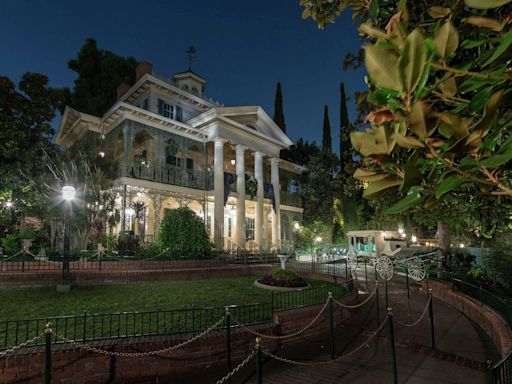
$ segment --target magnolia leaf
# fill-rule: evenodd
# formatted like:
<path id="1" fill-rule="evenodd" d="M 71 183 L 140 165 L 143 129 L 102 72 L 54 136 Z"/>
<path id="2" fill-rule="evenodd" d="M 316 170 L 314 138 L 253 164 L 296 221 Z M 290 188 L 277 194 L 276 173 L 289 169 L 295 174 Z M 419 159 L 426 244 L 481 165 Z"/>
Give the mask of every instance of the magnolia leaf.
<path id="1" fill-rule="evenodd" d="M 467 7 L 478 9 L 490 9 L 499 7 L 509 3 L 511 0 L 465 0 L 465 3 Z"/>
<path id="2" fill-rule="evenodd" d="M 404 198 L 394 205 L 385 211 L 388 214 L 397 214 L 402 212 L 408 209 L 423 203 L 425 197 L 420 192 L 418 188 L 410 193 Z"/>
<path id="3" fill-rule="evenodd" d="M 512 151 L 508 152 L 510 153 L 499 154 L 479 162 L 479 165 L 483 167 L 490 168 L 495 168 L 500 166 L 506 163 L 511 160 L 512 160 Z"/>
<path id="4" fill-rule="evenodd" d="M 467 23 L 471 24 L 476 26 L 493 30 L 499 32 L 502 28 L 502 24 L 498 21 L 494 19 L 483 17 L 471 16 L 463 20 Z"/>
<path id="5" fill-rule="evenodd" d="M 448 97 L 452 97 L 456 94 L 457 90 L 457 87 L 455 79 L 453 77 L 449 77 L 438 85 L 443 95 Z"/>
<path id="6" fill-rule="evenodd" d="M 353 147 L 365 157 L 370 155 L 385 154 L 389 153 L 388 149 L 388 145 L 386 132 L 384 126 L 380 125 L 368 129 L 364 132 L 354 131 L 350 133 L 350 137 Z"/>
<path id="7" fill-rule="evenodd" d="M 488 41 L 483 39 L 481 40 L 473 40 L 467 39 L 463 41 L 460 46 L 464 49 L 471 49 L 482 45 L 488 42 Z"/>
<path id="8" fill-rule="evenodd" d="M 418 136 L 424 138 L 428 137 L 425 115 L 425 104 L 421 101 L 414 103 L 409 114 L 409 129 Z"/>
<path id="9" fill-rule="evenodd" d="M 461 177 L 453 176 L 448 176 L 437 186 L 435 195 L 438 200 L 441 196 L 458 188 L 466 182 L 466 179 Z"/>
<path id="10" fill-rule="evenodd" d="M 473 127 L 473 131 L 477 131 L 481 132 L 481 137 L 484 137 L 488 132 L 495 118 L 496 112 L 500 104 L 503 94 L 504 90 L 500 90 L 491 95 L 487 102 L 485 107 L 483 116 L 481 120 Z"/>
<path id="11" fill-rule="evenodd" d="M 385 179 L 373 182 L 370 183 L 363 193 L 363 198 L 369 199 L 374 198 L 383 191 L 390 188 L 400 185 L 401 181 L 397 179 L 390 179 Z"/>
<path id="12" fill-rule="evenodd" d="M 371 122 L 377 124 L 381 124 L 386 122 L 395 121 L 397 120 L 397 118 L 393 113 L 393 111 L 386 107 L 384 107 L 374 111 L 370 112 L 365 118 L 364 120 L 364 124 L 368 123 L 366 122 Z"/>
<path id="13" fill-rule="evenodd" d="M 428 12 L 431 17 L 436 18 L 442 18 L 448 16 L 451 12 L 450 8 L 443 7 L 439 6 L 433 6 L 429 8 Z"/>
<path id="14" fill-rule="evenodd" d="M 404 136 L 400 134 L 394 134 L 393 133 L 392 138 L 396 140 L 397 144 L 401 147 L 406 148 L 423 148 L 424 146 L 418 139 L 412 136 Z"/>
<path id="15" fill-rule="evenodd" d="M 502 42 L 501 43 L 496 49 L 493 54 L 481 67 L 485 67 L 493 62 L 506 51 L 507 51 L 508 47 L 512 44 L 512 31 L 509 31 L 503 38 Z"/>
<path id="16" fill-rule="evenodd" d="M 456 51 L 459 43 L 459 37 L 458 32 L 448 19 L 437 31 L 433 42 L 434 44 L 434 48 L 438 56 L 444 60 L 447 56 Z"/>
<path id="17" fill-rule="evenodd" d="M 358 29 L 359 32 L 367 35 L 374 38 L 381 38 L 387 40 L 389 37 L 385 32 L 379 29 L 372 26 L 371 22 L 367 21 L 369 22 L 363 23 L 361 24 Z"/>
<path id="18" fill-rule="evenodd" d="M 416 150 L 410 157 L 407 162 L 403 169 L 404 171 L 404 176 L 402 184 L 399 190 L 403 193 L 408 191 L 412 187 L 420 185 L 423 179 L 422 175 L 419 171 L 417 165 L 418 154 Z"/>
<path id="19" fill-rule="evenodd" d="M 416 29 L 409 34 L 405 40 L 404 46 L 398 62 L 400 78 L 403 90 L 408 93 L 413 92 L 420 80 L 427 61 L 427 53 L 423 37 L 419 29 Z"/>
<path id="20" fill-rule="evenodd" d="M 453 113 L 449 112 L 443 112 L 439 114 L 440 120 L 439 130 L 441 134 L 447 138 L 454 136 L 459 139 L 468 136 L 469 132 L 467 126 L 463 120 L 457 115 Z"/>
<path id="21" fill-rule="evenodd" d="M 398 69 L 398 58 L 394 51 L 389 49 L 379 49 L 372 45 L 368 45 L 365 49 L 365 65 L 372 80 L 382 87 L 397 91 L 401 91 Z"/>
<path id="22" fill-rule="evenodd" d="M 371 170 L 367 169 L 359 168 L 354 172 L 353 177 L 356 179 L 362 181 L 372 182 L 384 179 L 389 176 L 385 173 Z"/>

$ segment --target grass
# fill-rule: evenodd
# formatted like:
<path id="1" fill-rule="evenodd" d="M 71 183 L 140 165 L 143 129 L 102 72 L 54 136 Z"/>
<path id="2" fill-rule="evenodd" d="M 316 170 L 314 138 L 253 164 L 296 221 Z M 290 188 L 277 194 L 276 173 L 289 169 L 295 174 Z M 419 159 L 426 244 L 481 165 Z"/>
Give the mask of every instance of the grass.
<path id="1" fill-rule="evenodd" d="M 257 276 L 241 276 L 243 277 L 197 280 L 183 281 L 164 281 L 145 283 L 98 286 L 83 286 L 75 287 L 68 293 L 56 293 L 54 287 L 40 288 L 4 288 L 0 290 L 0 320 L 6 320 L 39 317 L 83 314 L 85 310 L 89 313 L 97 313 L 154 310 L 164 310 L 190 308 L 214 307 L 237 304 L 267 303 L 271 301 L 271 292 L 258 288 L 252 285 Z M 330 284 L 325 282 L 316 280 L 309 280 L 312 287 L 324 286 Z"/>

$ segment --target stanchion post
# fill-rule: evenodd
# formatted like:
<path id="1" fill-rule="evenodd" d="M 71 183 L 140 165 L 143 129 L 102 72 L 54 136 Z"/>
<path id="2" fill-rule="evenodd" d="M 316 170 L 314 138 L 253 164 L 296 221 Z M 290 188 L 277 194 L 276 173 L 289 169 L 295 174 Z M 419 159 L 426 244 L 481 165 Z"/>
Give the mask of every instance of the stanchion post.
<path id="1" fill-rule="evenodd" d="M 366 289 L 367 288 L 368 290 L 368 278 L 367 265 L 367 261 L 368 260 L 364 259 L 365 276 Z"/>
<path id="2" fill-rule="evenodd" d="M 434 323 L 433 304 L 432 289 L 428 289 L 429 307 L 429 313 L 431 328 L 431 344 L 433 349 L 435 349 L 435 336 Z"/>
<path id="3" fill-rule="evenodd" d="M 379 290 L 378 281 L 376 281 L 376 303 L 377 321 L 377 326 L 379 326 L 380 322 L 380 313 L 379 296 Z"/>
<path id="4" fill-rule="evenodd" d="M 391 308 L 387 308 L 387 317 L 389 329 L 392 358 L 393 370 L 393 382 L 394 384 L 398 384 L 397 371 L 396 351 L 395 348 L 394 332 L 393 323 L 393 317 L 392 310 Z"/>
<path id="5" fill-rule="evenodd" d="M 494 377 L 493 364 L 492 360 L 487 360 L 486 365 L 487 363 L 487 383 L 490 384 L 494 384 L 495 382 Z"/>
<path id="6" fill-rule="evenodd" d="M 330 345 L 331 359 L 333 359 L 334 361 L 335 355 L 335 344 L 334 323 L 334 318 L 333 301 L 333 297 L 332 292 L 328 292 L 329 302 L 329 325 Z"/>
<path id="7" fill-rule="evenodd" d="M 410 291 L 409 280 L 409 276 L 408 267 L 407 266 L 405 267 L 406 273 L 406 281 L 407 293 L 407 297 L 409 301 L 410 298 Z"/>
<path id="8" fill-rule="evenodd" d="M 385 280 L 385 305 L 387 309 L 389 307 L 388 290 L 388 280 Z"/>
<path id="9" fill-rule="evenodd" d="M 227 351 L 227 362 L 228 372 L 231 372 L 232 368 L 231 353 L 231 315 L 229 309 L 229 307 L 225 307 L 225 317 L 226 329 Z"/>
<path id="10" fill-rule="evenodd" d="M 51 323 L 47 323 L 46 325 L 45 334 L 45 384 L 51 384 L 51 369 L 52 364 L 51 357 L 51 342 L 52 332 Z"/>
<path id="11" fill-rule="evenodd" d="M 259 338 L 256 338 L 256 380 L 257 384 L 262 384 L 262 373 L 261 354 L 261 345 L 260 347 L 261 338 L 257 337 Z"/>

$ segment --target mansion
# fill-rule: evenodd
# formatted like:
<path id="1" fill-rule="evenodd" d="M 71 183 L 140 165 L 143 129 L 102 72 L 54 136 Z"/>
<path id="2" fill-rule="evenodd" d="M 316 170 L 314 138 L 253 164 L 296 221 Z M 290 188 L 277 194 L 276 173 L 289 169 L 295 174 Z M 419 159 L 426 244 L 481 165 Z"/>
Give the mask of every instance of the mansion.
<path id="1" fill-rule="evenodd" d="M 206 80 L 192 71 L 175 74 L 171 81 L 155 76 L 151 63 L 141 62 L 136 69 L 136 83 L 132 86 L 121 84 L 118 89 L 116 102 L 101 118 L 66 107 L 60 124 L 56 143 L 66 149 L 78 145 L 92 148 L 112 166 L 118 196 L 116 200 L 122 217 L 114 233 L 132 233 L 150 242 L 158 233 L 165 209 L 186 205 L 204 220 L 217 249 L 229 249 L 236 248 L 262 250 L 279 248 L 282 241 L 291 240 L 294 225 L 302 220 L 302 203 L 298 193 L 297 177 L 305 168 L 279 158 L 280 151 L 289 147 L 293 143 L 260 106 L 240 106 L 226 107 L 205 98 Z"/>

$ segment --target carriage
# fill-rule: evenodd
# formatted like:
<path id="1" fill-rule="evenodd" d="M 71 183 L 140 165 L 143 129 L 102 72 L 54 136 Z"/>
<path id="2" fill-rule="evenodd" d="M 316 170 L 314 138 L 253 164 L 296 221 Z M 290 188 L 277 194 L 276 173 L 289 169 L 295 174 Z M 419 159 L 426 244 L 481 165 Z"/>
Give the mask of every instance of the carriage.
<path id="1" fill-rule="evenodd" d="M 371 230 L 365 230 L 361 231 L 348 231 L 349 242 L 348 253 L 348 263 L 352 268 L 356 268 L 360 258 L 365 257 L 370 260 L 375 267 L 380 277 L 386 280 L 390 280 L 393 276 L 394 271 L 396 267 L 405 268 L 410 278 L 416 281 L 420 281 L 425 278 L 427 271 L 427 266 L 430 261 L 437 258 L 438 249 L 416 245 L 409 245 L 403 232 L 393 231 Z"/>

